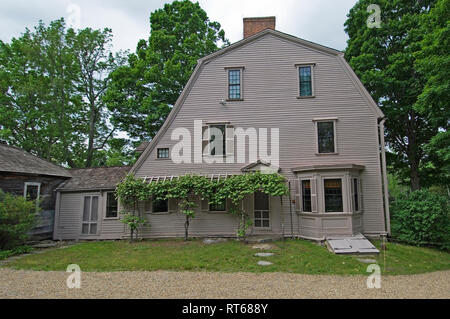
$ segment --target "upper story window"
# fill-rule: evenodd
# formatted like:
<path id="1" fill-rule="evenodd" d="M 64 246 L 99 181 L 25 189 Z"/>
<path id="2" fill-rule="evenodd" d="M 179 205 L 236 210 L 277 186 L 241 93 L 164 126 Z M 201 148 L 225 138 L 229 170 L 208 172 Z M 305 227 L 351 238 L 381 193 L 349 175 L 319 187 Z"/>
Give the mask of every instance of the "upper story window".
<path id="1" fill-rule="evenodd" d="M 343 212 L 342 184 L 342 179 L 324 179 L 324 192 L 325 208 L 325 212 Z"/>
<path id="2" fill-rule="evenodd" d="M 242 98 L 242 68 L 237 68 L 239 69 L 228 69 L 228 99 L 231 100 L 241 100 Z"/>
<path id="3" fill-rule="evenodd" d="M 298 70 L 299 88 L 299 98 L 309 97 L 313 97 L 314 95 L 313 71 L 313 65 L 297 65 Z"/>
<path id="4" fill-rule="evenodd" d="M 336 124 L 337 118 L 330 118 L 328 119 L 312 119 L 316 123 L 317 153 L 320 154 L 337 154 L 336 139 Z"/>
<path id="5" fill-rule="evenodd" d="M 107 194 L 106 213 L 105 217 L 108 218 L 117 218 L 118 216 L 118 203 L 113 192 L 108 192 Z"/>
<path id="6" fill-rule="evenodd" d="M 157 151 L 157 158 L 164 159 L 168 159 L 169 157 L 169 148 L 158 148 Z"/>
<path id="7" fill-rule="evenodd" d="M 209 138 L 210 146 L 210 155 L 213 156 L 217 155 L 220 156 L 224 156 L 226 153 L 226 135 L 225 130 L 226 126 L 223 124 L 218 124 L 216 125 L 210 125 L 209 128 L 209 132 L 210 140 Z"/>

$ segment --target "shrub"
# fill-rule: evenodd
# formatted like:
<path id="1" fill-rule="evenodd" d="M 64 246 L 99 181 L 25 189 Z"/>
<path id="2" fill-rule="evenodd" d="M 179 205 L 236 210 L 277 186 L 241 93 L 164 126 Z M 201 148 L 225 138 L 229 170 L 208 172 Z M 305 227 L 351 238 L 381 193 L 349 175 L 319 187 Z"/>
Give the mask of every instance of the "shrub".
<path id="1" fill-rule="evenodd" d="M 5 193 L 0 190 L 0 250 L 5 250 L 13 248 L 24 243 L 28 237 L 27 232 L 33 228 L 36 222 L 36 207 L 34 202 L 26 200 L 23 196 L 15 196 L 8 193 Z"/>
<path id="2" fill-rule="evenodd" d="M 26 246 L 21 246 L 14 248 L 10 250 L 4 250 L 0 251 L 0 260 L 8 258 L 15 255 L 18 255 L 32 252 L 33 250 L 34 249 L 30 246 L 24 245 Z"/>
<path id="3" fill-rule="evenodd" d="M 405 242 L 416 245 L 433 245 L 443 249 L 450 249 L 450 224 L 449 201 L 445 195 L 430 192 L 424 189 L 417 191 L 405 193 L 398 196 L 392 203 L 392 225 L 393 237 Z"/>

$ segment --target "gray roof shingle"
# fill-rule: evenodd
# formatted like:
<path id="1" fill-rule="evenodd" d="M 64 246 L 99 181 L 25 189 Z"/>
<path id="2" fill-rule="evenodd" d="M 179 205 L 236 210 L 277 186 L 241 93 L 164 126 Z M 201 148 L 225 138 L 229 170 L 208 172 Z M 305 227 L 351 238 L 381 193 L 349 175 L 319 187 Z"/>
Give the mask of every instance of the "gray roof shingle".
<path id="1" fill-rule="evenodd" d="M 12 146 L 0 143 L 0 172 L 20 173 L 24 174 L 43 175 L 65 177 L 71 177 L 70 172 L 66 169 L 31 154 L 17 147 Z"/>
<path id="2" fill-rule="evenodd" d="M 72 169 L 70 171 L 72 178 L 63 183 L 57 190 L 64 191 L 98 190 L 103 189 L 115 189 L 116 185 L 127 175 L 131 167 L 129 166 L 120 166 L 116 167 L 100 167 L 94 168 Z"/>

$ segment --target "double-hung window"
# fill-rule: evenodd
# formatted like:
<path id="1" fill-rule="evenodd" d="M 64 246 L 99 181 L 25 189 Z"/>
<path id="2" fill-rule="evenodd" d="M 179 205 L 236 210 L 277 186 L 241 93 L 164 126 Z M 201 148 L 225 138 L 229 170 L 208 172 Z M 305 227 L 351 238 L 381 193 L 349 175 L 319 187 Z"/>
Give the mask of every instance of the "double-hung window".
<path id="1" fill-rule="evenodd" d="M 152 213 L 167 213 L 168 211 L 168 199 L 162 200 L 153 199 L 152 204 Z"/>
<path id="2" fill-rule="evenodd" d="M 213 156 L 225 156 L 226 152 L 226 131 L 225 133 L 226 125 L 224 124 L 217 124 L 213 125 L 209 125 L 209 135 L 210 155 Z"/>
<path id="3" fill-rule="evenodd" d="M 108 192 L 107 195 L 106 208 L 106 212 L 105 217 L 108 218 L 117 218 L 118 216 L 118 202 L 116 198 L 115 199 L 115 194 L 112 192 Z"/>
<path id="4" fill-rule="evenodd" d="M 311 192 L 311 181 L 309 180 L 302 180 L 301 183 L 302 206 L 302 211 L 305 212 L 310 212 L 312 211 Z"/>
<path id="5" fill-rule="evenodd" d="M 309 97 L 313 97 L 314 95 L 313 71 L 313 65 L 297 65 L 298 70 L 299 90 L 299 98 Z"/>
<path id="6" fill-rule="evenodd" d="M 324 179 L 324 194 L 325 208 L 325 212 L 343 212 L 343 208 L 342 185 L 342 179 Z"/>
<path id="7" fill-rule="evenodd" d="M 320 154 L 333 154 L 337 153 L 336 146 L 336 120 L 332 120 L 328 121 L 316 121 L 317 139 L 317 144 L 318 148 L 317 152 Z"/>
<path id="8" fill-rule="evenodd" d="M 228 69 L 228 99 L 231 100 L 241 100 L 242 98 L 242 69 L 240 68 L 238 69 Z"/>

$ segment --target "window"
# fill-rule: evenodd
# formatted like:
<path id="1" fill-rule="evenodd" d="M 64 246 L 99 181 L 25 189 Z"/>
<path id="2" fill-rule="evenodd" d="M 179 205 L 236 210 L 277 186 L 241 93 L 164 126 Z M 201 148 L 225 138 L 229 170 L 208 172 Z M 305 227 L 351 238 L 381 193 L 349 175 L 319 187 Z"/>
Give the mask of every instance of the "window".
<path id="1" fill-rule="evenodd" d="M 170 158 L 169 157 L 169 148 L 158 148 L 157 151 L 157 158 L 166 159 Z"/>
<path id="2" fill-rule="evenodd" d="M 325 208 L 325 212 L 343 212 L 342 186 L 342 179 L 324 179 L 324 186 Z"/>
<path id="3" fill-rule="evenodd" d="M 355 211 L 359 211 L 359 193 L 358 184 L 358 180 L 359 179 L 355 178 L 353 180 L 353 191 L 354 209 Z"/>
<path id="4" fill-rule="evenodd" d="M 85 196 L 84 199 L 83 213 L 82 226 L 82 234 L 90 235 L 94 235 L 97 233 L 98 211 L 98 196 Z"/>
<path id="5" fill-rule="evenodd" d="M 209 206 L 209 211 L 218 212 L 222 212 L 226 211 L 226 202 L 225 200 L 217 204 L 210 203 Z"/>
<path id="6" fill-rule="evenodd" d="M 110 193 L 107 193 L 106 214 L 105 218 L 117 218 L 118 216 L 118 202 L 116 198 L 115 199 L 115 194 L 112 192 L 108 192 Z"/>
<path id="7" fill-rule="evenodd" d="M 168 212 L 168 199 L 164 200 L 158 200 L 154 199 L 153 202 L 153 208 L 152 212 L 155 213 L 161 213 Z"/>
<path id="8" fill-rule="evenodd" d="M 25 185 L 24 193 L 24 197 L 28 199 L 29 200 L 39 200 L 40 196 L 40 189 L 41 183 L 26 182 Z"/>
<path id="9" fill-rule="evenodd" d="M 266 228 L 270 227 L 269 201 L 269 197 L 267 194 L 260 192 L 255 192 L 254 195 L 254 226 L 257 228 Z"/>
<path id="10" fill-rule="evenodd" d="M 232 69 L 228 70 L 228 99 L 233 100 L 238 100 L 242 98 L 241 91 L 241 69 Z"/>
<path id="11" fill-rule="evenodd" d="M 209 134 L 210 138 L 209 142 L 210 144 L 210 155 L 214 156 L 216 155 L 221 156 L 225 156 L 226 152 L 226 138 L 225 127 L 227 127 L 223 124 L 218 124 L 216 125 L 210 125 L 209 128 Z"/>
<path id="12" fill-rule="evenodd" d="M 312 97 L 313 95 L 312 71 L 312 66 L 300 66 L 298 67 L 299 77 L 299 96 L 302 97 Z"/>
<path id="13" fill-rule="evenodd" d="M 336 153 L 335 146 L 335 121 L 318 121 L 317 124 L 318 151 L 318 153 L 322 154 L 327 153 Z"/>
<path id="14" fill-rule="evenodd" d="M 310 212 L 312 211 L 311 200 L 311 184 L 310 180 L 302 180 L 301 191 L 302 189 L 302 211 L 306 212 Z"/>

